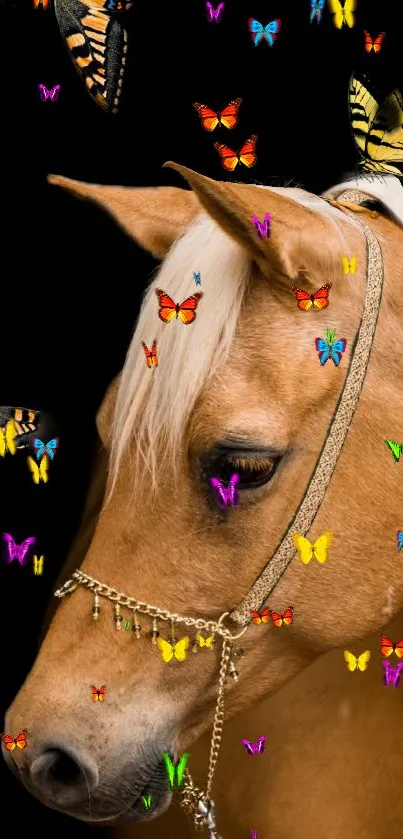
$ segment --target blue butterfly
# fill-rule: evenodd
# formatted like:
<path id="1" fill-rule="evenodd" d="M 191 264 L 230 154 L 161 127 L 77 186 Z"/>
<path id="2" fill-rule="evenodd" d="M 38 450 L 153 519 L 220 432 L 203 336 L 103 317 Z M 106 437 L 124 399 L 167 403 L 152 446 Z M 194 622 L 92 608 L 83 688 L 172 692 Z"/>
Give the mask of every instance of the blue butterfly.
<path id="1" fill-rule="evenodd" d="M 49 441 L 46 444 L 38 438 L 34 438 L 31 443 L 36 452 L 37 460 L 41 459 L 44 454 L 47 454 L 52 461 L 53 459 L 59 444 L 59 438 L 54 438 Z"/>
<path id="2" fill-rule="evenodd" d="M 397 550 L 399 551 L 403 550 L 403 533 L 402 531 L 398 531 L 397 534 Z"/>
<path id="3" fill-rule="evenodd" d="M 264 27 L 260 22 L 250 17 L 248 21 L 249 32 L 251 33 L 254 44 L 256 47 L 265 38 L 269 46 L 273 46 L 276 39 L 277 34 L 280 30 L 281 24 L 281 20 L 277 19 L 270 22 Z"/>
<path id="4" fill-rule="evenodd" d="M 317 23 L 320 23 L 322 15 L 323 10 L 325 5 L 325 0 L 311 0 L 310 23 L 312 23 L 316 16 Z"/>
<path id="5" fill-rule="evenodd" d="M 201 272 L 193 272 L 193 275 L 196 285 L 201 285 Z"/>
<path id="6" fill-rule="evenodd" d="M 343 354 L 347 345 L 347 340 L 344 338 L 335 341 L 335 330 L 331 330 L 327 329 L 326 334 L 326 340 L 322 338 L 315 338 L 315 345 L 321 365 L 322 366 L 331 358 L 335 365 L 339 366 Z"/>

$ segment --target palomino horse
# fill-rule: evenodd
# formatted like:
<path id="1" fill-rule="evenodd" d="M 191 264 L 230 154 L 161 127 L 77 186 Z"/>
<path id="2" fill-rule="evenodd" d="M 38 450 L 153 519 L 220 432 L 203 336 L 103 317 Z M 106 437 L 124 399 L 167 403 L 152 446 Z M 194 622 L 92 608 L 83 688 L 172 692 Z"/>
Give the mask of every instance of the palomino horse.
<path id="1" fill-rule="evenodd" d="M 46 804 L 81 819 L 107 826 L 117 821 L 146 822 L 165 811 L 171 799 L 161 753 L 176 759 L 187 748 L 192 753 L 181 796 L 194 818 L 227 839 L 241 839 L 257 828 L 259 839 L 380 839 L 401 834 L 403 747 L 401 690 L 383 686 L 378 637 L 371 640 L 372 657 L 367 671 L 347 672 L 340 647 L 359 655 L 368 645 L 363 639 L 392 620 L 389 631 L 397 641 L 403 605 L 403 566 L 396 548 L 396 531 L 402 524 L 402 462 L 395 463 L 384 439 L 401 441 L 403 233 L 395 218 L 362 205 L 372 187 L 342 191 L 336 205 L 296 189 L 271 189 L 214 181 L 178 166 L 193 191 L 170 188 L 130 189 L 80 184 L 57 176 L 51 180 L 104 205 L 139 243 L 164 261 L 147 293 L 119 384 L 112 385 L 99 412 L 98 429 L 110 459 L 105 501 L 92 535 L 87 521 L 79 550 L 87 552 L 79 572 L 57 591 L 62 599 L 33 669 L 7 714 L 6 731 L 27 730 L 28 748 L 7 755 L 26 786 Z M 179 303 L 194 290 L 193 272 L 201 272 L 202 294 L 193 324 L 163 323 L 158 318 L 157 286 Z M 291 536 L 297 531 L 314 541 L 327 529 L 334 535 L 326 563 L 300 563 Z M 163 815 L 156 825 L 123 826 L 123 836 L 194 836 L 182 816 Z M 240 506 L 220 510 L 208 488 L 208 476 L 227 476 L 240 474 Z M 348 341 L 340 366 L 319 364 L 314 342 L 329 328 Z M 299 311 L 291 286 L 299 285 L 311 293 L 331 281 L 330 306 L 322 311 Z M 215 638 L 211 649 L 180 646 L 186 660 L 164 662 L 156 632 L 172 652 L 185 635 L 194 640 L 197 631 Z M 252 624 L 250 612 L 266 605 L 280 614 L 293 605 L 293 625 Z M 271 235 L 260 239 L 250 218 L 271 213 Z M 147 367 L 141 345 L 157 338 L 158 367 Z M 265 753 L 247 755 L 241 739 L 256 740 L 267 736 Z M 356 274 L 342 274 L 342 256 L 358 258 Z M 90 687 L 106 684 L 105 702 L 93 704 Z M 215 720 L 207 785 L 208 733 Z M 125 633 L 122 623 L 131 617 L 137 632 Z M 384 204 L 395 180 L 386 177 Z M 224 723 L 223 749 L 212 787 Z M 93 498 L 90 505 L 94 523 L 98 508 Z M 140 799 L 152 795 L 150 811 Z M 101 496 L 103 483 L 99 475 L 95 487 Z"/>

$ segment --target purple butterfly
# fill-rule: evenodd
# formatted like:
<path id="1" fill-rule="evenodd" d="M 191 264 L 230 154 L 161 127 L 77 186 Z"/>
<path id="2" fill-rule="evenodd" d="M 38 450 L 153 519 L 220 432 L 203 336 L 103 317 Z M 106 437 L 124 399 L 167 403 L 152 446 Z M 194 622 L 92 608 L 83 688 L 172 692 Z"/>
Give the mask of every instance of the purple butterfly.
<path id="1" fill-rule="evenodd" d="M 211 487 L 215 490 L 217 503 L 220 508 L 227 508 L 228 502 L 234 506 L 239 505 L 239 494 L 237 488 L 240 478 L 238 473 L 234 473 L 230 477 L 227 489 L 223 482 L 217 478 L 213 477 L 209 479 Z"/>
<path id="2" fill-rule="evenodd" d="M 215 10 L 210 2 L 206 2 L 206 7 L 208 14 L 208 18 L 209 22 L 215 21 L 216 23 L 220 22 L 222 12 L 225 5 L 224 1 L 219 3 Z"/>
<path id="3" fill-rule="evenodd" d="M 256 229 L 260 239 L 266 238 L 270 238 L 271 233 L 270 229 L 271 215 L 270 213 L 266 212 L 262 223 L 256 215 L 252 215 L 252 221 Z"/>
<path id="4" fill-rule="evenodd" d="M 39 94 L 42 100 L 46 102 L 49 98 L 53 102 L 57 101 L 61 87 L 61 84 L 56 85 L 49 91 L 44 84 L 39 84 L 38 86 L 39 90 Z"/>
<path id="5" fill-rule="evenodd" d="M 403 662 L 398 663 L 395 667 L 392 667 L 388 661 L 382 661 L 382 665 L 384 668 L 384 685 L 388 686 L 391 682 L 396 689 L 399 685 L 400 679 L 400 674 L 403 669 Z"/>
<path id="6" fill-rule="evenodd" d="M 3 533 L 3 538 L 6 543 L 6 556 L 8 552 L 8 558 L 4 559 L 7 563 L 11 563 L 16 557 L 20 565 L 26 565 L 28 561 L 28 556 L 27 556 L 29 549 L 36 543 L 36 537 L 30 537 L 24 541 L 19 545 L 17 545 L 12 535 L 7 533 Z"/>
<path id="7" fill-rule="evenodd" d="M 266 736 L 262 735 L 254 744 L 248 740 L 243 739 L 242 742 L 246 750 L 250 755 L 257 754 L 261 754 L 265 751 Z"/>

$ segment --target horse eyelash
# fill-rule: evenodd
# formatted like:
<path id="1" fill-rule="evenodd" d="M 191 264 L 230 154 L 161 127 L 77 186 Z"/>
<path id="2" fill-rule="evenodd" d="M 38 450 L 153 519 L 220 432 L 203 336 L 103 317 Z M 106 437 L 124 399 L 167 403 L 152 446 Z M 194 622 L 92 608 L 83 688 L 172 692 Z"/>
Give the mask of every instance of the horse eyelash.
<path id="1" fill-rule="evenodd" d="M 231 465 L 232 468 L 237 469 L 242 469 L 251 472 L 259 472 L 272 469 L 274 465 L 274 461 L 269 458 L 261 458 L 251 459 L 243 457 L 232 457 L 227 459 L 227 463 Z"/>

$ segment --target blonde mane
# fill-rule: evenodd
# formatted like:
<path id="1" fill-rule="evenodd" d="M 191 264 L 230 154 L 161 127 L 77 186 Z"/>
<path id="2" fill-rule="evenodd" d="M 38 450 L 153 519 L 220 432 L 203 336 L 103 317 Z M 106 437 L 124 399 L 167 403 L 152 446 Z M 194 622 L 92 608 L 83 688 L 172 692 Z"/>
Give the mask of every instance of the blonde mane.
<path id="1" fill-rule="evenodd" d="M 223 231 L 204 211 L 172 247 L 146 291 L 136 327 L 125 362 L 116 403 L 112 432 L 112 447 L 110 463 L 111 487 L 115 483 L 120 464 L 131 441 L 135 442 L 139 469 L 145 466 L 151 477 L 151 489 L 156 486 L 158 472 L 165 457 L 169 457 L 173 466 L 188 421 L 205 384 L 227 360 L 230 352 L 241 308 L 248 286 L 252 262 L 246 251 Z M 189 327 L 175 321 L 165 325 L 157 316 L 158 302 L 154 289 L 162 288 L 178 303 L 199 289 L 194 286 L 193 272 L 201 272 L 203 297 L 200 301 L 196 321 Z M 322 199 L 299 189 L 277 188 L 272 189 L 332 219 L 344 248 L 345 238 L 340 211 Z M 159 366 L 151 370 L 146 366 L 141 344 L 143 340 L 149 348 L 156 338 Z M 355 223 L 350 217 L 342 216 L 343 223 Z"/>

